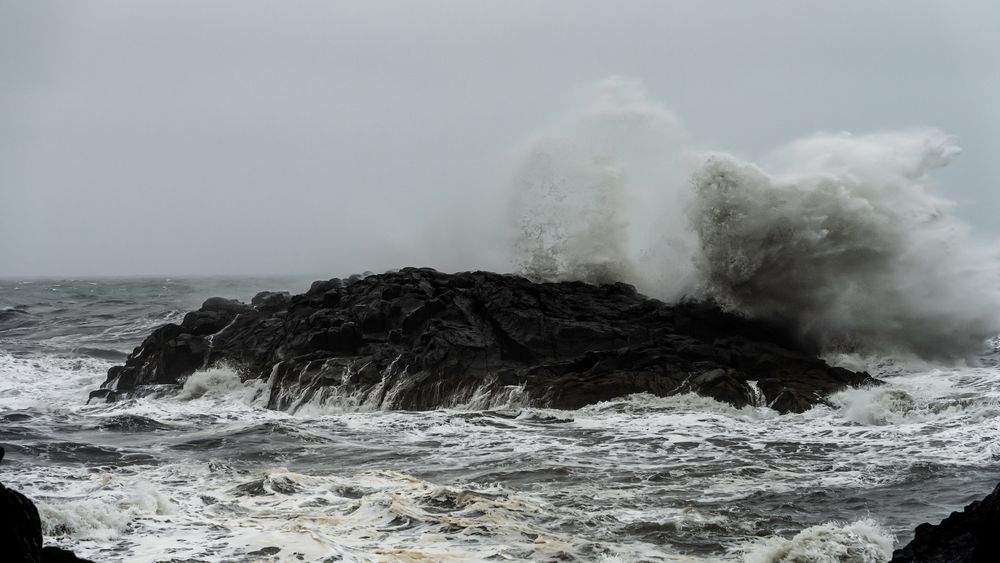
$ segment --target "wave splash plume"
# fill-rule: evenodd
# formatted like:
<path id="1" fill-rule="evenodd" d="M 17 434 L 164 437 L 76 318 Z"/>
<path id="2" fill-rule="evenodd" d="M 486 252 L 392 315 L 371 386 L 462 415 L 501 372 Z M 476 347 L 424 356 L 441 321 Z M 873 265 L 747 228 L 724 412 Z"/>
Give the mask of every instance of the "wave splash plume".
<path id="1" fill-rule="evenodd" d="M 790 539 L 780 538 L 770 538 L 759 543 L 746 553 L 744 559 L 745 563 L 789 563 L 803 561 L 819 563 L 836 563 L 840 562 L 863 563 L 877 563 L 889 560 L 893 553 L 894 537 L 876 522 L 870 519 L 863 519 L 854 522 L 843 524 L 832 522 L 807 528 Z"/>
<path id="2" fill-rule="evenodd" d="M 648 294 L 670 300 L 692 297 L 711 298 L 730 310 L 792 326 L 805 341 L 826 349 L 917 354 L 929 358 L 957 357 L 981 350 L 984 341 L 1000 332 L 1000 261 L 995 253 L 950 212 L 952 204 L 934 193 L 929 173 L 950 163 L 961 151 L 952 137 L 934 128 L 866 134 L 815 134 L 781 147 L 754 164 L 725 153 L 694 150 L 685 139 L 680 120 L 663 105 L 648 98 L 640 83 L 617 78 L 596 84 L 586 102 L 521 146 L 521 165 L 515 174 L 516 262 L 523 273 L 538 280 L 628 281 Z"/>

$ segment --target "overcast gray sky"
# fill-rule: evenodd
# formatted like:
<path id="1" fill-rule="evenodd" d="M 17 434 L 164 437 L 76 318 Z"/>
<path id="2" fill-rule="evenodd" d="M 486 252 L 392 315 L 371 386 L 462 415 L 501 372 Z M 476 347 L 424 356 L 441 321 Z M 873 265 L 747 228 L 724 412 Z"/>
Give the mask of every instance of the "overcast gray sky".
<path id="1" fill-rule="evenodd" d="M 483 218 L 501 215 L 491 172 L 498 156 L 559 113 L 575 89 L 610 75 L 632 76 L 681 117 L 696 144 L 755 158 L 785 142 L 818 130 L 862 132 L 926 124 L 956 134 L 964 151 L 955 164 L 937 175 L 943 195 L 960 202 L 956 212 L 988 237 L 999 234 L 1000 182 L 1000 3 L 948 1 L 516 2 L 435 1 L 415 2 L 96 1 L 35 2 L 0 0 L 0 276 L 48 275 L 306 273 L 337 275 L 409 265 L 432 265 L 442 269 L 503 268 L 494 230 Z"/>

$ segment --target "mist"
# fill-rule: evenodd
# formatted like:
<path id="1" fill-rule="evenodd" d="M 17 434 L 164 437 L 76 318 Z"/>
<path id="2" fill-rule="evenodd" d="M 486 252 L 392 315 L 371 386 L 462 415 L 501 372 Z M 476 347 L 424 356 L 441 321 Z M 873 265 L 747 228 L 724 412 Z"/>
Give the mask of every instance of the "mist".
<path id="1" fill-rule="evenodd" d="M 517 211 L 525 177 L 521 152 L 582 104 L 593 84 L 609 76 L 629 76 L 684 120 L 687 147 L 724 151 L 755 162 L 783 143 L 821 131 L 870 132 L 932 125 L 958 138 L 965 152 L 937 178 L 955 204 L 953 213 L 978 231 L 995 232 L 998 114 L 994 102 L 1000 90 L 992 56 L 999 46 L 991 25 L 1000 13 L 992 3 L 910 3 L 907 10 L 858 2 L 829 6 L 780 3 L 712 7 L 683 3 L 631 3 L 627 6 L 569 2 L 523 5 L 469 2 L 408 3 L 306 3 L 290 7 L 257 2 L 97 2 L 0 4 L 0 276 L 206 275 L 307 273 L 327 276 L 424 264 L 447 270 L 482 268 L 508 271 L 518 269 L 517 232 L 523 225 Z M 579 248 L 578 252 L 615 253 L 614 241 L 608 247 Z M 622 217 L 591 217 L 610 225 Z"/>

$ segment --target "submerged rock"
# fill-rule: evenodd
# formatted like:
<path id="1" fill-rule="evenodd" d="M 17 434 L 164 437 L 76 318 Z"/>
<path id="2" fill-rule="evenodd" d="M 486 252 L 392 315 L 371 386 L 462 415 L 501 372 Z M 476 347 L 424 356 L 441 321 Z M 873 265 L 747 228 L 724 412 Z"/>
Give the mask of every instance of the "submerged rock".
<path id="1" fill-rule="evenodd" d="M 311 399 L 337 397 L 373 408 L 421 410 L 468 403 L 475 398 L 516 396 L 526 404 L 569 409 L 642 391 L 660 396 L 692 391 L 738 406 L 764 404 L 783 412 L 801 412 L 824 400 L 824 396 L 845 387 L 876 382 L 867 374 L 830 366 L 781 328 L 748 320 L 703 303 L 666 304 L 640 295 L 632 286 L 619 283 L 597 286 L 579 282 L 535 283 L 522 277 L 482 272 L 446 274 L 425 268 L 406 268 L 398 272 L 315 282 L 305 294 L 260 293 L 250 305 L 213 297 L 179 324 L 168 324 L 154 331 L 120 366 L 113 367 L 94 399 L 110 400 L 139 392 L 149 385 L 178 385 L 196 370 L 223 363 L 237 369 L 245 378 L 270 378 L 269 408 L 286 409 Z"/>
<path id="2" fill-rule="evenodd" d="M 938 524 L 923 523 L 916 527 L 914 540 L 894 553 L 892 563 L 992 563 L 1000 560 L 1000 483 L 991 494 L 966 506 L 962 512 L 954 512 Z"/>

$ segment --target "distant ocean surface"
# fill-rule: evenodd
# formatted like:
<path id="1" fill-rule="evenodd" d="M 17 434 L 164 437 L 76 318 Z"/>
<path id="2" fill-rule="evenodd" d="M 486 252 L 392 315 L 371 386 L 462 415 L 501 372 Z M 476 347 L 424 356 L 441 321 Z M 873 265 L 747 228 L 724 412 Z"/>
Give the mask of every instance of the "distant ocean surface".
<path id="1" fill-rule="evenodd" d="M 886 386 L 845 391 L 832 397 L 833 406 L 782 416 L 764 406 L 739 409 L 690 394 L 661 399 L 640 394 L 571 411 L 524 408 L 513 393 L 507 403 L 423 412 L 359 412 L 347 404 L 302 405 L 293 413 L 265 410 L 259 401 L 264 382 L 244 382 L 224 367 L 194 374 L 181 389 L 155 397 L 88 406 L 87 395 L 154 327 L 179 320 L 208 297 L 218 295 L 246 300 L 259 290 L 305 291 L 308 279 L 133 279 L 0 281 L 0 442 L 8 453 L 0 468 L 0 480 L 38 502 L 47 540 L 98 561 L 158 562 L 173 561 L 781 561 L 883 561 L 924 521 L 935 521 L 989 492 L 1000 478 L 1000 358 L 996 349 L 959 367 L 874 358 L 829 358 L 887 380 Z"/>

